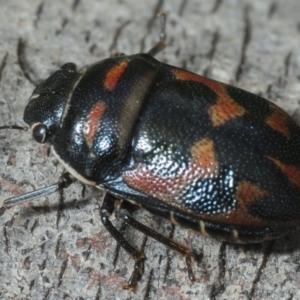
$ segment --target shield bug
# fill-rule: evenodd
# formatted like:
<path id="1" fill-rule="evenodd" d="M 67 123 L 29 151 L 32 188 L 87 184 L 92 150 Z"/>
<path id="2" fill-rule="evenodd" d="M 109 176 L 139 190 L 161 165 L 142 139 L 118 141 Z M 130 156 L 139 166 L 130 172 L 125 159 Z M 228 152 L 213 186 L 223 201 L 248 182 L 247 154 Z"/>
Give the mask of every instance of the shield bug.
<path id="1" fill-rule="evenodd" d="M 137 208 L 142 208 L 175 224 L 192 229 L 204 235 L 235 243 L 256 243 L 280 237 L 299 225 L 300 215 L 300 128 L 290 116 L 272 102 L 245 91 L 160 62 L 152 57 L 165 46 L 165 16 L 162 16 L 161 41 L 147 53 L 128 56 L 122 54 L 84 67 L 78 72 L 74 63 L 64 64 L 61 68 L 36 87 L 24 111 L 24 120 L 30 127 L 37 142 L 50 144 L 54 154 L 67 171 L 55 185 L 23 195 L 5 200 L 6 208 L 22 202 L 67 187 L 74 179 L 107 191 L 100 211 L 102 223 L 114 238 L 135 260 L 135 266 L 127 287 L 134 290 L 142 275 L 144 255 L 134 248 L 111 222 L 110 218 L 121 198 L 117 214 L 124 222 L 185 256 L 189 279 L 195 281 L 191 265 L 194 254 L 190 249 L 162 236 L 133 218 L 130 213 Z"/>

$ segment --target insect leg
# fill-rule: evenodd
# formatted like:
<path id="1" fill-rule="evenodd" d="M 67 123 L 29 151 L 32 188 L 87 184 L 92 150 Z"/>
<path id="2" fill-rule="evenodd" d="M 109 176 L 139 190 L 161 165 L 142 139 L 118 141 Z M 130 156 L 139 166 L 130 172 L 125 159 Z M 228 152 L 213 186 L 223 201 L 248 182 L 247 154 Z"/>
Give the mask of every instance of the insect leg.
<path id="1" fill-rule="evenodd" d="M 122 202 L 119 209 L 118 216 L 123 219 L 126 224 L 131 226 L 135 228 L 141 232 L 163 244 L 169 248 L 181 254 L 185 259 L 188 275 L 191 282 L 195 282 L 195 278 L 194 273 L 192 267 L 192 258 L 199 260 L 199 257 L 190 249 L 182 245 L 181 245 L 166 237 L 165 237 L 152 229 L 135 220 L 130 214 L 128 209 L 126 208 L 132 204 L 127 202 Z"/>
<path id="2" fill-rule="evenodd" d="M 124 238 L 123 233 L 118 230 L 118 229 L 114 227 L 109 218 L 115 209 L 115 203 L 117 200 L 115 197 L 107 193 L 103 201 L 100 211 L 101 220 L 103 224 L 112 236 L 116 241 L 126 252 L 132 256 L 135 261 L 134 269 L 130 278 L 127 285 L 124 287 L 135 292 L 138 281 L 140 280 L 144 270 L 144 258 L 145 260 L 144 254 L 140 252 L 130 245 L 128 241 Z"/>

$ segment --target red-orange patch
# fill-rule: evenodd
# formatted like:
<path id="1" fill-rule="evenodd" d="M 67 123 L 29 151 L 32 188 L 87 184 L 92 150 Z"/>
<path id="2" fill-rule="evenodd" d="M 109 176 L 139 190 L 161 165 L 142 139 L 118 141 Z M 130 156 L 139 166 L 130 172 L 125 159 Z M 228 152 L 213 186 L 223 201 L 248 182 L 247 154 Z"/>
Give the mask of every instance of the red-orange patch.
<path id="1" fill-rule="evenodd" d="M 146 194 L 165 201 L 170 201 L 176 196 L 174 193 L 179 193 L 183 184 L 181 176 L 171 178 L 158 176 L 145 167 L 141 166 L 132 171 L 127 172 L 123 177 L 124 180 L 129 186 Z"/>
<path id="2" fill-rule="evenodd" d="M 217 160 L 216 157 L 214 147 L 213 140 L 212 140 L 208 138 L 203 138 L 193 145 L 191 149 L 192 158 L 192 162 L 196 168 L 201 170 L 200 178 L 204 178 L 209 175 L 217 175 L 219 169 L 219 165 Z"/>
<path id="3" fill-rule="evenodd" d="M 108 71 L 106 76 L 104 80 L 104 87 L 109 90 L 111 91 L 114 90 L 119 80 L 124 72 L 128 66 L 129 65 L 129 61 L 124 61 L 119 64 L 113 67 Z"/>
<path id="4" fill-rule="evenodd" d="M 217 94 L 217 103 L 208 108 L 208 113 L 211 119 L 213 127 L 219 126 L 224 124 L 228 121 L 234 118 L 242 116 L 246 113 L 245 109 L 234 101 L 228 94 L 224 84 L 215 81 L 183 70 L 175 69 L 171 72 L 175 75 L 176 79 L 191 81 L 199 82 L 207 86 Z"/>
<path id="5" fill-rule="evenodd" d="M 268 225 L 270 224 L 270 221 L 266 221 L 257 217 L 253 216 L 248 213 L 247 209 L 242 207 L 230 212 L 229 213 L 225 215 L 221 214 L 219 215 L 205 216 L 205 219 L 213 221 L 218 222 L 221 224 L 240 225 L 253 226 L 253 224 L 258 225 L 256 226 L 261 226 L 265 224 Z"/>
<path id="6" fill-rule="evenodd" d="M 222 96 L 218 96 L 217 101 L 217 103 L 208 108 L 208 113 L 210 116 L 212 123 L 213 127 L 219 126 L 224 124 L 228 121 L 237 117 L 242 117 L 245 113 L 245 109 L 232 100 L 227 94 L 223 94 Z"/>
<path id="7" fill-rule="evenodd" d="M 273 113 L 269 116 L 267 117 L 266 122 L 271 128 L 279 132 L 288 138 L 289 138 L 290 134 L 289 128 L 287 124 L 286 125 L 286 120 L 290 120 L 291 117 L 284 111 L 277 106 L 272 103 L 273 102 L 268 101 L 269 105 L 272 107 Z"/>
<path id="8" fill-rule="evenodd" d="M 176 79 L 188 81 L 193 81 L 205 84 L 207 86 L 211 89 L 218 94 L 222 94 L 224 92 L 224 88 L 223 84 L 208 78 L 200 76 L 200 75 L 189 72 L 184 70 L 178 69 L 173 69 L 172 72 L 175 75 Z"/>
<path id="9" fill-rule="evenodd" d="M 98 102 L 92 109 L 89 114 L 88 118 L 85 124 L 83 129 L 85 137 L 86 142 L 89 147 L 91 147 L 93 143 L 94 138 L 97 132 L 100 125 L 101 119 L 105 111 L 106 107 L 105 103 L 103 102 Z"/>
<path id="10" fill-rule="evenodd" d="M 236 196 L 236 198 L 240 205 L 244 205 L 248 203 L 254 202 L 261 199 L 267 195 L 267 192 L 263 190 L 258 186 L 249 182 L 245 181 L 240 181 L 237 187 Z"/>
<path id="11" fill-rule="evenodd" d="M 248 225 L 252 226 L 254 225 L 259 226 L 270 225 L 270 221 L 262 219 L 253 215 L 249 214 L 248 209 L 248 204 L 257 201 L 261 200 L 263 197 L 267 196 L 267 192 L 263 190 L 258 186 L 253 184 L 246 181 L 242 181 L 237 185 L 236 198 L 238 204 L 236 208 L 226 214 L 213 215 L 209 216 L 205 215 L 204 219 L 226 224 L 234 225 Z"/>
<path id="12" fill-rule="evenodd" d="M 218 175 L 219 166 L 215 155 L 213 141 L 208 138 L 204 138 L 193 145 L 191 149 L 191 155 L 192 157 L 190 162 L 185 169 L 179 168 L 179 172 L 171 174 L 171 176 L 163 175 L 168 173 L 167 170 L 169 165 L 164 171 L 162 166 L 156 175 L 147 165 L 140 165 L 134 170 L 126 172 L 122 179 L 131 187 L 144 193 L 167 202 L 171 202 L 174 204 L 178 201 L 182 201 L 182 193 L 184 189 L 196 179 L 201 178 L 213 177 Z M 157 175 L 161 172 L 165 174 Z"/>
<path id="13" fill-rule="evenodd" d="M 274 158 L 270 157 L 267 157 L 271 160 L 281 169 L 282 173 L 284 173 L 292 183 L 300 187 L 300 170 L 297 168 L 291 165 L 285 164 L 278 160 Z"/>

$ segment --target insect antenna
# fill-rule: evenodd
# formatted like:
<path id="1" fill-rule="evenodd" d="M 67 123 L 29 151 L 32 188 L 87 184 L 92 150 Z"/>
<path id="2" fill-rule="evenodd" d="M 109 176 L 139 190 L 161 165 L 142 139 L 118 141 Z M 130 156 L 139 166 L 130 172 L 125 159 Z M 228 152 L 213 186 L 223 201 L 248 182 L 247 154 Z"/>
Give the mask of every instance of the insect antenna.
<path id="1" fill-rule="evenodd" d="M 2 125 L 4 126 L 0 126 L 0 130 L 10 129 L 14 129 L 27 131 L 28 129 L 29 128 L 25 126 L 11 125 Z"/>
<path id="2" fill-rule="evenodd" d="M 20 195 L 21 196 L 12 197 L 5 200 L 4 201 L 4 206 L 5 208 L 9 208 L 20 204 L 29 201 L 31 201 L 37 198 L 51 194 L 59 190 L 66 188 L 71 184 L 73 183 L 75 179 L 68 173 L 63 173 L 60 177 L 58 182 L 52 185 Z"/>
<path id="3" fill-rule="evenodd" d="M 153 48 L 150 49 L 147 53 L 152 56 L 154 56 L 160 52 L 166 47 L 166 42 L 165 44 L 166 38 L 166 33 L 165 31 L 166 27 L 166 23 L 167 13 L 162 12 L 158 14 L 158 16 L 160 19 L 160 24 L 161 30 L 159 36 L 159 41 L 155 44 Z"/>

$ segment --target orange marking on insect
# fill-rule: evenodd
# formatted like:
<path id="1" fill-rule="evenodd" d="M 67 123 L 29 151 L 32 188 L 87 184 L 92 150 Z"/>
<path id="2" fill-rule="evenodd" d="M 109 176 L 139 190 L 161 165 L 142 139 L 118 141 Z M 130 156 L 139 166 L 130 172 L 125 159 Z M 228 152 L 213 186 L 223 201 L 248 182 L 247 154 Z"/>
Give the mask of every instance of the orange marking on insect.
<path id="1" fill-rule="evenodd" d="M 253 226 L 254 223 L 258 226 L 263 226 L 272 224 L 273 223 L 269 220 L 264 220 L 258 217 L 250 215 L 245 207 L 241 207 L 237 209 L 228 213 L 229 214 L 224 214 L 208 216 L 203 217 L 208 220 L 217 222 L 221 224 L 240 225 Z M 276 224 L 275 221 L 274 224 Z"/>
<path id="2" fill-rule="evenodd" d="M 191 149 L 193 168 L 194 169 L 195 168 L 201 170 L 200 177 L 204 178 L 210 175 L 218 175 L 219 165 L 215 154 L 213 141 L 209 138 L 203 138 L 193 145 Z"/>
<path id="3" fill-rule="evenodd" d="M 191 160 L 186 168 L 179 168 L 179 171 L 168 175 L 169 165 L 164 170 L 164 166 L 161 166 L 157 173 L 146 165 L 139 164 L 137 168 L 131 171 L 127 171 L 123 177 L 124 181 L 131 187 L 155 198 L 174 203 L 182 201 L 182 194 L 186 187 L 194 181 L 200 178 L 211 178 L 218 175 L 219 169 L 219 165 L 216 158 L 214 148 L 213 141 L 208 138 L 203 138 L 193 145 L 191 149 Z M 175 161 L 173 165 L 177 165 Z"/>
<path id="4" fill-rule="evenodd" d="M 245 181 L 240 181 L 237 187 L 236 196 L 237 201 L 238 199 L 239 204 L 244 205 L 261 199 L 266 196 L 267 196 L 267 192 L 262 189 L 258 186 L 249 182 Z"/>
<path id="5" fill-rule="evenodd" d="M 245 109 L 232 100 L 227 94 L 224 94 L 221 98 L 220 95 L 217 99 L 217 103 L 208 108 L 208 113 L 210 116 L 212 123 L 213 127 L 219 126 L 224 124 L 228 121 L 237 117 L 242 117 L 245 113 Z"/>
<path id="6" fill-rule="evenodd" d="M 270 157 L 267 157 L 271 160 L 281 169 L 282 173 L 284 173 L 292 183 L 300 187 L 300 170 L 297 168 L 291 165 L 285 164 L 278 160 L 274 158 Z"/>
<path id="7" fill-rule="evenodd" d="M 268 196 L 268 193 L 255 184 L 243 180 L 239 182 L 237 186 L 236 197 L 238 204 L 236 208 L 229 212 L 225 214 L 211 215 L 203 215 L 203 220 L 208 220 L 220 223 L 221 224 L 251 225 L 255 224 L 258 226 L 264 226 L 270 224 L 270 220 L 264 220 L 258 217 L 249 214 L 248 205 L 249 204 L 260 200 L 264 197 Z"/>
<path id="8" fill-rule="evenodd" d="M 268 195 L 268 193 L 255 184 L 243 180 L 239 182 L 237 186 L 236 197 L 238 204 L 237 208 L 231 211 L 226 215 L 206 216 L 205 218 L 222 223 L 228 224 L 249 225 L 253 225 L 253 223 L 257 224 L 262 226 L 265 222 L 265 221 L 255 216 L 249 215 L 247 205 L 250 203 L 261 200 L 264 197 Z"/>
<path id="9" fill-rule="evenodd" d="M 126 183 L 131 187 L 155 198 L 160 199 L 167 201 L 171 201 L 173 197 L 177 197 L 172 191 L 177 193 L 180 191 L 180 187 L 182 187 L 181 176 L 171 178 L 159 176 L 155 174 L 145 166 L 140 165 L 135 169 L 131 171 L 126 172 L 123 178 Z"/>
<path id="10" fill-rule="evenodd" d="M 173 69 L 172 72 L 175 75 L 176 79 L 188 81 L 193 81 L 197 82 L 202 83 L 207 86 L 215 92 L 219 94 L 220 92 L 220 94 L 224 92 L 224 86 L 223 84 L 208 78 L 183 70 L 179 69 Z"/>
<path id="11" fill-rule="evenodd" d="M 226 85 L 210 79 L 182 70 L 175 69 L 171 72 L 175 75 L 176 79 L 198 82 L 204 84 L 212 90 L 217 94 L 217 102 L 208 109 L 208 113 L 211 119 L 213 127 L 219 126 L 224 124 L 228 121 L 237 117 L 243 116 L 246 111 L 243 107 L 236 103 L 228 94 L 226 90 Z"/>
<path id="12" fill-rule="evenodd" d="M 106 76 L 104 80 L 104 87 L 109 90 L 112 91 L 114 90 L 119 80 L 124 72 L 128 66 L 129 65 L 129 61 L 124 61 L 119 64 L 113 67 L 108 71 Z"/>
<path id="13" fill-rule="evenodd" d="M 272 107 L 273 113 L 269 116 L 267 117 L 266 122 L 271 128 L 279 132 L 288 138 L 289 138 L 290 134 L 290 131 L 288 126 L 286 123 L 289 119 L 290 121 L 290 116 L 284 111 L 277 106 L 272 103 L 273 102 L 268 101 L 269 105 Z"/>
<path id="14" fill-rule="evenodd" d="M 100 102 L 96 104 L 95 104 L 93 108 L 91 110 L 89 114 L 86 122 L 84 126 L 83 130 L 85 137 L 86 142 L 90 149 L 92 147 L 93 141 L 96 134 L 100 125 L 101 119 L 105 111 L 106 107 L 105 103 L 104 102 Z"/>

